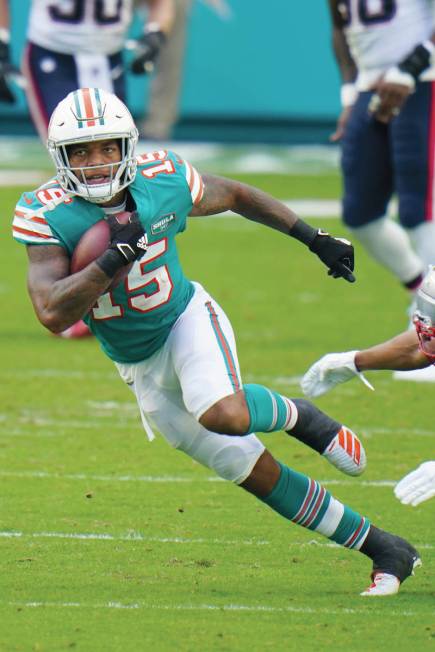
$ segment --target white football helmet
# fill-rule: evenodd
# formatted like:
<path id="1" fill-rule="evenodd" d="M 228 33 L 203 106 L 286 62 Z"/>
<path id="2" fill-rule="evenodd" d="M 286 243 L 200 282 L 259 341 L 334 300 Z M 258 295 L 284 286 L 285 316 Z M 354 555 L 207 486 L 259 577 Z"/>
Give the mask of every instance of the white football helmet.
<path id="1" fill-rule="evenodd" d="M 98 88 L 82 88 L 68 94 L 57 106 L 51 117 L 48 129 L 47 147 L 57 169 L 57 177 L 62 188 L 67 192 L 81 197 L 93 203 L 103 203 L 109 201 L 121 190 L 130 184 L 135 178 L 137 165 L 135 155 L 135 148 L 138 138 L 138 132 L 131 115 L 124 103 L 113 94 Z M 99 140 L 111 140 L 115 139 L 120 143 L 121 159 L 119 163 L 91 166 L 80 168 L 72 168 L 69 162 L 67 145 Z M 100 184 L 88 184 L 85 175 L 85 170 L 96 169 L 102 167 L 111 169 L 110 180 Z"/>
<path id="2" fill-rule="evenodd" d="M 416 309 L 413 316 L 413 322 L 419 338 L 420 343 L 420 347 L 424 354 L 435 361 L 435 266 L 430 266 L 429 270 L 416 294 Z"/>

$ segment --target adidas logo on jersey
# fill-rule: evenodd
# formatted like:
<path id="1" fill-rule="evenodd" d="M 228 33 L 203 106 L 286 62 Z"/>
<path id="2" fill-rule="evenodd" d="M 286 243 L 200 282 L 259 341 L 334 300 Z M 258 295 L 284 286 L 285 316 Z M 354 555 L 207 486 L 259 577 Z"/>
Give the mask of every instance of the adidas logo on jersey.
<path id="1" fill-rule="evenodd" d="M 176 213 L 171 213 L 161 217 L 158 221 L 153 223 L 151 226 L 151 232 L 153 235 L 160 234 L 168 229 L 171 224 L 175 221 L 176 217 Z"/>

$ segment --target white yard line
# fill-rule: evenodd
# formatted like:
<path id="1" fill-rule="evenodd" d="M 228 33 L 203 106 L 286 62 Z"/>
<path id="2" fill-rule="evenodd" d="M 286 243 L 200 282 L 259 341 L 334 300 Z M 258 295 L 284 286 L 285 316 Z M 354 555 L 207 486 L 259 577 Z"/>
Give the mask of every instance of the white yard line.
<path id="1" fill-rule="evenodd" d="M 106 603 L 56 602 L 32 601 L 27 602 L 9 601 L 0 601 L 0 605 L 18 608 L 38 608 L 107 609 L 155 611 L 187 611 L 210 612 L 235 612 L 258 613 L 284 613 L 323 615 L 343 615 L 370 616 L 370 612 L 366 609 L 359 609 L 349 608 L 335 609 L 285 606 L 277 607 L 266 605 L 224 604 L 159 604 L 137 601 L 129 603 L 124 603 L 113 600 Z M 433 612 L 401 610 L 388 610 L 388 616 L 400 617 L 432 616 Z"/>
<path id="2" fill-rule="evenodd" d="M 0 531 L 0 538 L 13 539 L 42 538 L 70 540 L 88 540 L 116 542 L 134 542 L 179 544 L 192 545 L 190 544 L 229 546 L 264 546 L 273 545 L 272 541 L 251 539 L 245 540 L 230 540 L 214 538 L 194 538 L 172 537 L 152 537 L 146 536 L 134 531 L 119 535 L 115 535 L 106 533 L 70 533 L 43 531 L 39 532 L 4 531 Z M 287 542 L 285 546 L 301 548 L 302 547 L 313 546 L 329 548 L 343 548 L 334 542 L 326 541 L 311 540 L 303 542 Z M 417 549 L 424 549 L 431 550 L 435 549 L 435 544 L 415 544 Z"/>
<path id="3" fill-rule="evenodd" d="M 118 541 L 131 542 L 160 543 L 181 544 L 207 544 L 235 546 L 259 546 L 270 545 L 270 542 L 266 540 L 228 540 L 218 539 L 171 537 L 154 537 L 144 536 L 136 532 L 131 532 L 124 535 L 117 535 L 94 533 L 72 533 L 50 532 L 34 532 L 28 533 L 17 531 L 0 531 L 0 538 L 8 538 L 12 539 L 25 538 L 48 538 L 72 540 Z"/>
<path id="4" fill-rule="evenodd" d="M 9 477 L 34 479 L 77 480 L 90 482 L 99 481 L 112 483 L 121 482 L 155 483 L 159 484 L 164 483 L 170 484 L 175 483 L 203 483 L 226 482 L 222 478 L 215 476 L 202 477 L 198 476 L 163 476 L 143 475 L 139 476 L 131 475 L 127 475 L 119 476 L 78 473 L 74 474 L 62 473 L 54 473 L 42 471 L 12 471 L 0 469 L 0 477 Z M 393 487 L 398 482 L 393 480 L 374 480 L 370 481 L 358 480 L 325 479 L 319 481 L 321 484 L 338 486 L 371 487 L 379 488 L 388 487 Z"/>
<path id="5" fill-rule="evenodd" d="M 67 474 L 53 473 L 42 471 L 14 471 L 0 470 L 0 477 L 6 477 L 29 478 L 83 480 L 90 481 L 117 482 L 133 482 L 156 483 L 187 483 L 210 482 L 225 482 L 221 477 L 213 476 L 204 478 L 199 476 L 191 476 L 187 477 L 183 476 L 152 476 L 146 475 L 140 476 L 126 475 L 122 476 L 98 475 L 80 473 L 74 474 Z"/>

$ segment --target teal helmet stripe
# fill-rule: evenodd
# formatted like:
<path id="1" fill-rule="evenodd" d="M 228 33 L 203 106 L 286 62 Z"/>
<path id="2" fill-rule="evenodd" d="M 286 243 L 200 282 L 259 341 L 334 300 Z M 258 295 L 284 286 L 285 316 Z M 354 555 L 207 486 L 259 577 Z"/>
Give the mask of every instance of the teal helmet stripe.
<path id="1" fill-rule="evenodd" d="M 79 91 L 75 91 L 73 94 L 74 102 L 75 107 L 78 120 L 78 127 L 82 129 L 84 125 L 81 110 L 79 98 Z"/>
<path id="2" fill-rule="evenodd" d="M 99 120 L 99 125 L 104 125 L 105 123 L 102 107 L 100 93 L 98 88 L 95 88 L 94 91 L 95 95 L 96 107 L 97 111 L 96 114 L 97 116 L 101 116 Z"/>

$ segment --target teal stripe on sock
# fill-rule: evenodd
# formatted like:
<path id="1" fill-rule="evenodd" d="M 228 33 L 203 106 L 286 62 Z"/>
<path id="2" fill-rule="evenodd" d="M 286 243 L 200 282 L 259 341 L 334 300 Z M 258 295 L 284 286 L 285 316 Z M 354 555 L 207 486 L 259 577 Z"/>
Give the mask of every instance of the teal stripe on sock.
<path id="1" fill-rule="evenodd" d="M 281 395 L 263 386 L 255 384 L 247 384 L 243 386 L 250 417 L 250 424 L 248 432 L 269 432 L 283 429 L 283 426 L 288 422 L 289 418 L 290 401 L 286 402 Z"/>
<path id="2" fill-rule="evenodd" d="M 284 517 L 298 524 L 314 531 L 325 516 L 328 520 L 328 508 L 331 502 L 332 496 L 325 488 L 315 481 L 304 475 L 295 471 L 284 465 L 279 463 L 281 472 L 279 479 L 272 492 L 266 497 L 261 500 Z M 346 547 L 359 549 L 370 527 L 370 522 L 347 506 L 343 504 L 344 510 L 338 525 L 333 533 L 328 538 Z M 335 522 L 329 519 L 330 527 L 335 527 Z M 338 505 L 335 499 L 333 504 Z M 327 520 L 325 526 L 329 525 Z"/>
<path id="3" fill-rule="evenodd" d="M 310 485 L 310 481 L 308 477 L 290 469 L 290 468 L 279 463 L 281 471 L 280 477 L 272 492 L 266 497 L 262 499 L 266 504 L 286 518 L 292 520 L 298 513 L 306 498 Z"/>
<path id="4" fill-rule="evenodd" d="M 370 526 L 369 521 L 354 511 L 348 506 L 344 505 L 344 514 L 335 532 L 331 535 L 330 539 L 338 543 L 347 547 L 357 547 L 359 542 L 364 536 Z"/>

